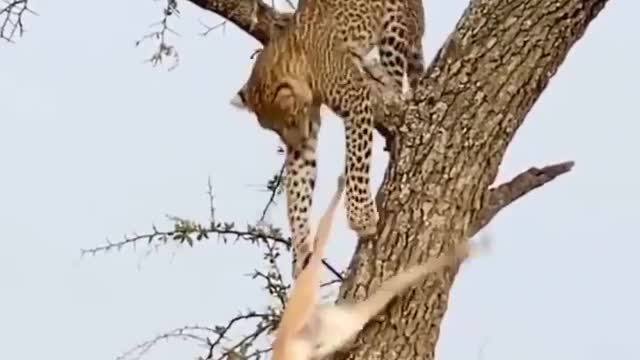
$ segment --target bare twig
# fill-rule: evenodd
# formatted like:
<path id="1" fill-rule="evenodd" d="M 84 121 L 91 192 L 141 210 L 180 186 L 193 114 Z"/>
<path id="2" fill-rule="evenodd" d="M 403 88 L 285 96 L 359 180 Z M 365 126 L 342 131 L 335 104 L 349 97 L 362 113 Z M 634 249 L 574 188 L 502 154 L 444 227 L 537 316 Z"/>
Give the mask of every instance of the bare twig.
<path id="1" fill-rule="evenodd" d="M 262 50 L 260 47 L 259 49 L 257 49 L 250 55 L 250 59 L 254 59 Z"/>
<path id="2" fill-rule="evenodd" d="M 150 58 L 145 61 L 150 63 L 154 66 L 161 64 L 166 57 L 172 57 L 174 62 L 168 69 L 170 71 L 176 68 L 179 64 L 179 55 L 175 47 L 167 42 L 167 37 L 169 33 L 179 37 L 179 34 L 170 27 L 168 22 L 171 16 L 179 16 L 180 13 L 177 6 L 177 0 L 166 0 L 167 2 L 166 6 L 163 10 L 163 15 L 162 20 L 150 26 L 158 28 L 160 29 L 147 34 L 135 43 L 135 47 L 148 40 L 154 40 L 159 42 L 157 49 Z"/>
<path id="3" fill-rule="evenodd" d="M 202 36 L 206 36 L 211 32 L 217 29 L 221 28 L 223 33 L 225 32 L 228 21 L 224 20 L 217 24 L 216 25 L 210 26 L 200 21 L 201 24 L 206 30 L 199 34 Z"/>
<path id="4" fill-rule="evenodd" d="M 489 190 L 490 194 L 487 204 L 477 217 L 477 221 L 471 230 L 472 235 L 476 233 L 485 226 L 504 208 L 531 191 L 544 185 L 559 176 L 568 172 L 573 168 L 574 161 L 568 161 L 539 168 L 533 167 L 515 177 L 509 181 Z"/>
<path id="5" fill-rule="evenodd" d="M 285 0 L 285 3 L 293 10 L 297 9 L 296 8 L 296 7 L 291 0 Z M 272 7 L 274 7 L 273 4 Z"/>
<path id="6" fill-rule="evenodd" d="M 267 188 L 270 192 L 269 198 L 263 209 L 259 222 L 263 222 L 271 206 L 275 204 L 275 200 L 276 196 L 282 193 L 283 189 L 282 184 L 283 186 L 284 174 L 286 169 L 284 162 L 278 173 L 274 175 L 272 179 L 267 182 Z"/>
<path id="7" fill-rule="evenodd" d="M 12 43 L 15 36 L 17 35 L 22 37 L 25 31 L 23 20 L 26 13 L 38 16 L 39 15 L 28 7 L 29 0 L 0 0 L 5 5 L 0 7 L 0 38 L 8 42 Z"/>
<path id="8" fill-rule="evenodd" d="M 343 279 L 342 275 L 340 274 L 338 274 L 340 277 L 329 281 L 321 284 L 320 286 L 321 288 L 324 287 L 330 286 L 334 284 L 338 284 L 342 283 Z"/>
<path id="9" fill-rule="evenodd" d="M 270 353 L 272 349 L 269 347 L 270 348 L 262 349 L 258 349 L 254 350 L 254 352 L 244 355 L 242 360 L 247 360 L 254 359 L 258 360 L 263 358 L 263 355 Z M 228 359 L 231 360 L 235 360 L 233 359 Z"/>
<path id="10" fill-rule="evenodd" d="M 212 225 L 215 224 L 215 214 L 214 199 L 213 186 L 211 181 L 211 177 L 208 178 L 207 187 L 207 193 L 209 200 L 209 205 L 210 219 L 209 217 L 210 226 L 214 226 Z"/>

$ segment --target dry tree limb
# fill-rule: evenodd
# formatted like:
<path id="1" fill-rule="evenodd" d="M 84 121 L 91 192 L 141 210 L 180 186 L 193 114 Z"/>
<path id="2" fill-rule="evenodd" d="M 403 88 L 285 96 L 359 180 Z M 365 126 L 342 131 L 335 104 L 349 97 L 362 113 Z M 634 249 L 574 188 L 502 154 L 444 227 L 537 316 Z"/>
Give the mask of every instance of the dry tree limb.
<path id="1" fill-rule="evenodd" d="M 489 199 L 486 205 L 480 212 L 477 218 L 477 222 L 471 227 L 471 234 L 475 234 L 493 220 L 493 219 L 501 210 L 530 192 L 531 191 L 540 187 L 555 179 L 555 178 L 572 170 L 574 164 L 573 160 L 560 163 L 549 165 L 542 168 L 533 167 L 521 173 L 509 181 L 490 189 Z"/>

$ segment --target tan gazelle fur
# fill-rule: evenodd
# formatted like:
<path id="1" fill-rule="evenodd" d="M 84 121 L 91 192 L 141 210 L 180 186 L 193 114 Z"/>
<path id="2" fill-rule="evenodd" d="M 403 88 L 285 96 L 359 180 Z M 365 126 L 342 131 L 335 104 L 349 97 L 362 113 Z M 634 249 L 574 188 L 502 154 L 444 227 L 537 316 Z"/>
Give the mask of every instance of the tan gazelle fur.
<path id="1" fill-rule="evenodd" d="M 476 256 L 489 248 L 489 241 L 472 247 L 467 241 L 455 246 L 451 251 L 420 265 L 416 265 L 403 270 L 385 281 L 366 299 L 358 302 L 347 302 L 339 304 L 317 304 L 320 282 L 321 262 L 328 239 L 334 213 L 343 189 L 343 177 L 338 180 L 338 188 L 330 204 L 319 223 L 314 243 L 314 249 L 307 264 L 296 278 L 278 328 L 273 346 L 273 360 L 317 360 L 332 354 L 354 338 L 374 316 L 378 314 L 396 296 L 429 274 L 460 263 L 470 256 Z"/>
<path id="2" fill-rule="evenodd" d="M 319 222 L 314 242 L 314 249 L 306 266 L 295 280 L 279 324 L 273 344 L 273 360 L 299 360 L 308 359 L 311 354 L 311 344 L 307 341 L 301 341 L 300 333 L 315 311 L 321 277 L 322 259 L 329 236 L 334 215 L 344 189 L 344 176 L 339 176 L 338 185 L 335 193 L 328 207 Z"/>
<path id="3" fill-rule="evenodd" d="M 314 344 L 311 359 L 319 359 L 325 357 L 344 347 L 349 341 L 353 340 L 356 336 L 373 317 L 380 313 L 392 299 L 429 274 L 441 271 L 446 267 L 458 264 L 471 256 L 476 256 L 490 247 L 488 242 L 473 246 L 466 241 L 458 245 L 451 251 L 420 265 L 416 265 L 400 271 L 395 275 L 385 281 L 367 298 L 359 302 L 348 302 L 337 304 L 322 304 L 314 314 L 314 319 L 307 324 L 316 328 L 306 333 L 314 335 L 310 339 Z"/>
<path id="4" fill-rule="evenodd" d="M 300 274 L 295 283 L 296 292 L 292 292 L 274 343 L 274 360 L 318 360 L 331 355 L 345 346 L 349 341 L 353 340 L 369 321 L 384 309 L 392 299 L 429 274 L 443 270 L 445 267 L 459 264 L 470 256 L 476 256 L 489 248 L 489 243 L 472 246 L 466 241 L 457 246 L 451 251 L 420 265 L 416 265 L 403 270 L 385 281 L 366 299 L 358 302 L 348 302 L 337 304 L 316 304 L 320 280 L 319 271 L 321 262 L 310 263 Z M 314 250 L 311 260 L 317 256 Z M 316 260 L 322 259 L 319 255 Z"/>

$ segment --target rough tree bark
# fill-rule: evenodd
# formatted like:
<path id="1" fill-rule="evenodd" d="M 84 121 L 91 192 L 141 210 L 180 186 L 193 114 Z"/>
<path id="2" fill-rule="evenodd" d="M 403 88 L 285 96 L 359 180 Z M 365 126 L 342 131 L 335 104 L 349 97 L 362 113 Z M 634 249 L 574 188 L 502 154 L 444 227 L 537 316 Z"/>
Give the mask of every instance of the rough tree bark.
<path id="1" fill-rule="evenodd" d="M 501 186 L 489 189 L 496 175 L 505 150 L 530 109 L 573 46 L 608 0 L 473 0 L 425 74 L 413 100 L 403 105 L 387 105 L 387 116 L 381 130 L 389 142 L 390 160 L 378 198 L 381 217 L 378 234 L 368 241 L 360 240 L 341 291 L 341 298 L 363 298 L 370 288 L 408 264 L 424 261 L 476 232 L 490 221 L 499 210 L 531 190 L 570 170 L 572 163 L 563 163 L 539 169 L 533 168 Z M 336 356 L 360 359 L 433 359 L 441 321 L 447 308 L 449 291 L 457 270 L 426 279 L 423 284 L 393 303 L 382 316 L 386 321 L 374 322 L 367 327 L 352 350 Z M 289 20 L 290 14 L 279 13 L 260 0 L 188 0 L 202 8 L 223 16 L 265 44 L 275 31 Z"/>

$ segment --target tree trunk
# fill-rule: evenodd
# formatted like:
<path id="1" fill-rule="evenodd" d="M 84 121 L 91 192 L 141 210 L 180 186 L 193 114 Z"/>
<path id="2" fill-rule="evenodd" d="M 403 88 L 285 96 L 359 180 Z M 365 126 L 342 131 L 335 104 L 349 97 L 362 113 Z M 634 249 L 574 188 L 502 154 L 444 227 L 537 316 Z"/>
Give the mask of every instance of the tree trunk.
<path id="1" fill-rule="evenodd" d="M 390 161 L 378 198 L 381 221 L 379 234 L 368 241 L 360 240 L 341 291 L 341 298 L 358 299 L 400 269 L 441 253 L 455 242 L 462 241 L 486 224 L 500 209 L 532 189 L 569 170 L 571 162 L 540 169 L 533 168 L 504 186 L 489 190 L 508 145 L 527 114 L 563 61 L 572 45 L 583 35 L 588 26 L 608 0 L 473 0 L 422 79 L 412 102 L 387 106 L 387 117 L 381 127 L 389 145 Z M 360 359 L 433 359 L 441 322 L 447 308 L 448 296 L 456 271 L 432 276 L 396 301 L 380 316 L 384 321 L 374 321 L 366 327 L 352 350 L 336 356 Z M 274 30 L 289 20 L 290 15 L 278 13 L 259 0 L 189 0 L 201 7 L 224 16 L 265 44 Z"/>

